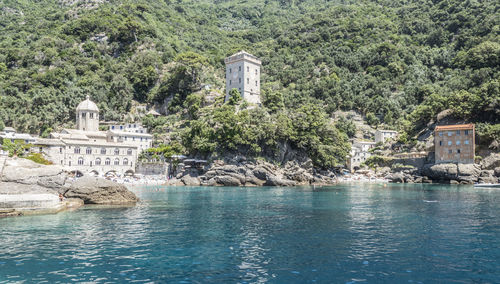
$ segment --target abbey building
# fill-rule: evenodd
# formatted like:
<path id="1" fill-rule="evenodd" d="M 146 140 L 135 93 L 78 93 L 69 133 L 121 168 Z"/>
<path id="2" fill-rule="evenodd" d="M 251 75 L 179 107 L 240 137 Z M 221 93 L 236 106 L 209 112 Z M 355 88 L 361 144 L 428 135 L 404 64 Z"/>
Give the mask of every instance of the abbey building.
<path id="1" fill-rule="evenodd" d="M 135 173 L 135 168 L 139 154 L 144 150 L 152 146 L 152 136 L 139 124 L 120 125 L 114 125 L 109 127 L 110 129 L 106 131 L 99 131 L 99 110 L 96 104 L 87 96 L 86 100 L 80 103 L 76 109 L 76 123 L 77 129 L 64 129 L 60 132 L 51 133 L 48 139 L 39 138 L 33 144 L 36 150 L 41 153 L 49 160 L 55 164 L 62 165 L 65 170 L 78 172 L 85 174 L 104 175 L 111 172 L 120 175 Z"/>

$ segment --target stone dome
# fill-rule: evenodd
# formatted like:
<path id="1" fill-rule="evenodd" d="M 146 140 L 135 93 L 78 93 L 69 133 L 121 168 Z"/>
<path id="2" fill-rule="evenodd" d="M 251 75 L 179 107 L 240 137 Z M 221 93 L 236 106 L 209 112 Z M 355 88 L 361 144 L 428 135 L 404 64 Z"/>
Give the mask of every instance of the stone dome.
<path id="1" fill-rule="evenodd" d="M 90 98 L 87 94 L 86 98 L 87 99 L 83 101 L 77 106 L 76 110 L 77 112 L 82 111 L 86 111 L 99 112 L 99 110 L 96 104 L 90 100 Z"/>

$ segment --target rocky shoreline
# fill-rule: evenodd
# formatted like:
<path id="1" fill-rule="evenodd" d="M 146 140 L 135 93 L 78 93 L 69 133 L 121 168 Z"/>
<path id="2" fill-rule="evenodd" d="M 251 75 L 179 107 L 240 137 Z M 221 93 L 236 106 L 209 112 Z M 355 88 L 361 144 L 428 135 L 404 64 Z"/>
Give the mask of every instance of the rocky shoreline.
<path id="1" fill-rule="evenodd" d="M 72 178 L 60 166 L 48 166 L 37 164 L 29 160 L 18 158 L 8 158 L 5 163 L 0 180 L 0 217 L 15 216 L 21 215 L 55 213 L 72 208 L 77 208 L 85 204 L 120 205 L 135 204 L 139 199 L 123 185 L 118 184 L 108 180 L 92 177 Z M 63 201 L 59 200 L 62 195 Z"/>
<path id="2" fill-rule="evenodd" d="M 286 186 L 309 185 L 329 185 L 337 183 L 337 179 L 338 173 L 331 171 L 322 171 L 313 167 L 312 161 L 308 159 L 302 162 L 294 161 L 287 161 L 284 166 L 280 166 L 261 160 L 247 160 L 243 158 L 228 161 L 218 160 L 203 168 L 187 168 L 180 172 L 173 178 L 167 181 L 165 185 L 208 186 Z"/>
<path id="3" fill-rule="evenodd" d="M 368 182 L 421 183 L 468 184 L 491 184 L 500 183 L 500 169 L 496 162 L 485 164 L 426 164 L 419 168 L 402 164 L 395 167 L 377 167 L 373 169 L 365 168 L 358 170 L 353 174 L 345 174 L 340 172 L 320 170 L 314 167 L 310 159 L 305 159 L 301 162 L 295 160 L 286 162 L 281 166 L 261 160 L 247 160 L 243 157 L 237 157 L 232 159 L 222 160 L 217 160 L 202 168 L 188 167 L 178 172 L 175 177 L 167 181 L 164 185 L 187 186 L 288 186 L 311 185 L 332 185 L 341 182 L 363 181 Z"/>
<path id="4" fill-rule="evenodd" d="M 493 169 L 484 169 L 478 164 L 456 164 L 447 163 L 443 164 L 429 164 L 420 169 L 416 168 L 410 169 L 402 169 L 398 171 L 394 171 L 386 175 L 386 177 L 389 181 L 399 183 L 434 183 L 457 184 L 473 184 L 477 183 L 482 184 L 493 184 L 500 183 L 500 167 Z"/>

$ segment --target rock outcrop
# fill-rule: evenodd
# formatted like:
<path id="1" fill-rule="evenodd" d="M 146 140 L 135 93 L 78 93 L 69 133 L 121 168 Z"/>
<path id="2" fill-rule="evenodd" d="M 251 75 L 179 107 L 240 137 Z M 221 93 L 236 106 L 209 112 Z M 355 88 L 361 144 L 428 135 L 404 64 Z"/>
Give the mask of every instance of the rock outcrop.
<path id="1" fill-rule="evenodd" d="M 470 184 L 478 182 L 483 183 L 494 183 L 498 182 L 498 178 L 495 177 L 495 172 L 492 170 L 481 170 L 480 166 L 476 164 L 436 164 L 432 165 L 427 165 L 422 169 L 422 173 L 426 176 L 435 181 L 447 182 L 451 183 Z"/>
<path id="2" fill-rule="evenodd" d="M 85 204 L 128 204 L 137 202 L 138 198 L 124 186 L 107 180 L 93 177 L 84 177 L 77 179 L 72 178 L 59 166 L 49 166 L 38 164 L 29 160 L 18 158 L 11 159 L 7 159 L 0 178 L 0 195 L 10 195 L 4 200 L 17 200 L 20 202 L 10 204 L 30 204 L 29 197 L 33 196 L 33 204 L 46 204 L 34 207 L 44 209 L 44 206 L 50 209 L 59 209 L 62 205 L 58 202 L 51 202 L 59 199 L 59 193 L 72 202 L 63 203 L 64 206 L 75 206 L 79 204 L 81 199 Z M 35 200 L 41 196 L 44 196 L 43 202 Z"/>
<path id="3" fill-rule="evenodd" d="M 114 205 L 136 203 L 138 200 L 134 193 L 130 192 L 125 186 L 108 180 L 94 177 L 81 177 L 72 183 L 63 195 L 68 198 L 77 198 L 83 200 L 85 204 L 99 204 Z"/>
<path id="4" fill-rule="evenodd" d="M 320 185 L 336 184 L 336 174 L 330 171 L 321 171 L 314 168 L 311 160 L 306 160 L 301 163 L 294 161 L 287 161 L 284 166 L 280 166 L 263 161 L 249 161 L 243 157 L 236 157 L 229 161 L 225 161 L 219 160 L 215 161 L 205 169 L 196 170 L 188 169 L 178 174 L 175 179 L 170 180 L 167 185 L 195 185 L 218 186 L 284 186 L 307 185 L 311 184 Z"/>

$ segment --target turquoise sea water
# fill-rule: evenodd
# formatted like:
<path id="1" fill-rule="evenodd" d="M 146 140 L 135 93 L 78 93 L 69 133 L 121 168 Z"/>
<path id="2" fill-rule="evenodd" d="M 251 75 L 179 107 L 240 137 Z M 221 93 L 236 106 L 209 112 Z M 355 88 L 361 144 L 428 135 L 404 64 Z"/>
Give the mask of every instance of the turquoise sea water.
<path id="1" fill-rule="evenodd" d="M 34 216 L 0 219 L 0 283 L 21 281 L 54 283 L 75 281 L 82 282 L 227 283 L 451 283 L 500 283 L 500 189 L 476 189 L 466 186 L 416 185 L 365 185 L 356 184 L 330 187 L 276 188 L 271 187 L 255 188 L 163 187 L 158 192 L 155 186 L 134 189 L 143 201 L 135 207 L 125 208 L 86 207 L 75 212 L 64 212 L 56 215 Z"/>

